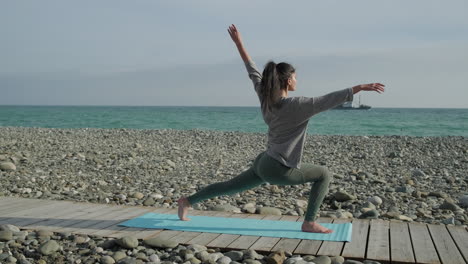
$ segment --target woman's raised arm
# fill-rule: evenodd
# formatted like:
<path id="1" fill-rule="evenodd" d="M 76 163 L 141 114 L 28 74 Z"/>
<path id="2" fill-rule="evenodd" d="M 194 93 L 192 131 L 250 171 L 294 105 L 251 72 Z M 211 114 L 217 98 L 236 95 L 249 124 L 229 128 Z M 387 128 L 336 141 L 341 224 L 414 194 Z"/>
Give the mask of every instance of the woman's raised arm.
<path id="1" fill-rule="evenodd" d="M 239 32 L 234 24 L 233 23 L 230 27 L 229 25 L 228 31 L 233 41 L 236 45 L 241 57 L 244 62 L 245 63 L 246 63 L 251 60 L 251 59 L 244 47 L 242 41 L 240 32 Z"/>

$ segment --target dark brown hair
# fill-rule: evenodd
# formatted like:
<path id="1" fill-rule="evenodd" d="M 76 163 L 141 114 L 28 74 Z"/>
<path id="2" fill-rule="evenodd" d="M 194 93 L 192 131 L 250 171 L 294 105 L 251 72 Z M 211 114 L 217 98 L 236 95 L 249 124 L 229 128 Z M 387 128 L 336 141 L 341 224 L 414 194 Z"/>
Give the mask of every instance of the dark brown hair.
<path id="1" fill-rule="evenodd" d="M 265 107 L 266 110 L 271 111 L 274 106 L 276 102 L 277 98 L 275 98 L 276 94 L 282 89 L 286 89 L 288 82 L 288 80 L 295 71 L 295 68 L 291 65 L 287 63 L 283 62 L 277 64 L 273 61 L 269 61 L 264 68 L 261 84 L 261 88 L 260 92 L 262 100 L 262 107 Z"/>

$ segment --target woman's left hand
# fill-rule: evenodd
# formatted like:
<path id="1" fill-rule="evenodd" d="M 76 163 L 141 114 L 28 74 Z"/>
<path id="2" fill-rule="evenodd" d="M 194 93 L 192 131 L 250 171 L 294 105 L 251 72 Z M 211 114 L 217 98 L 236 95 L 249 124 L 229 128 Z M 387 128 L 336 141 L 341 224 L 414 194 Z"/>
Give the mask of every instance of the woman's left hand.
<path id="1" fill-rule="evenodd" d="M 359 92 L 360 91 L 374 91 L 380 93 L 384 92 L 385 91 L 384 87 L 386 86 L 380 83 L 371 83 L 369 84 L 363 84 L 352 87 L 353 89 L 353 93 L 355 94 Z"/>

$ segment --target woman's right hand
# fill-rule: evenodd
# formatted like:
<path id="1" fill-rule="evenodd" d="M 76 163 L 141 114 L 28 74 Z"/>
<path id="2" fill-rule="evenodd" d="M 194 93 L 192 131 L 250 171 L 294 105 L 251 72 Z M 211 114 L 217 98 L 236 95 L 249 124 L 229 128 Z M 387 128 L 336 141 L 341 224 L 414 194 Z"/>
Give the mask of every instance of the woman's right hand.
<path id="1" fill-rule="evenodd" d="M 231 38 L 236 45 L 241 45 L 242 43 L 241 35 L 234 24 L 233 23 L 230 27 L 229 25 L 228 31 L 231 37 Z"/>
<path id="2" fill-rule="evenodd" d="M 360 91 L 375 91 L 379 93 L 385 92 L 384 91 L 384 87 L 386 86 L 380 83 L 372 83 L 370 84 L 363 84 L 352 87 L 353 91 L 353 94 L 355 94 L 359 92 Z"/>

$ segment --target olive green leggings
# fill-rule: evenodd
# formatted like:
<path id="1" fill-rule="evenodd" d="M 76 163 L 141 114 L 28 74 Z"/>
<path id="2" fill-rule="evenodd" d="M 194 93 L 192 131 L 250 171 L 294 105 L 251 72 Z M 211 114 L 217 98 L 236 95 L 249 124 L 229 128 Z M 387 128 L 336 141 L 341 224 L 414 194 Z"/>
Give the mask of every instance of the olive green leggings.
<path id="1" fill-rule="evenodd" d="M 293 185 L 302 184 L 308 182 L 313 182 L 309 198 L 307 210 L 305 218 L 306 221 L 315 221 L 318 210 L 325 196 L 328 191 L 328 187 L 331 180 L 331 174 L 326 168 L 310 164 L 302 164 L 301 169 L 287 167 L 263 152 L 257 156 L 252 167 L 233 178 L 227 181 L 212 184 L 204 188 L 198 192 L 186 198 L 192 205 L 204 200 L 223 195 L 230 195 L 254 188 L 266 182 L 277 185 Z"/>

